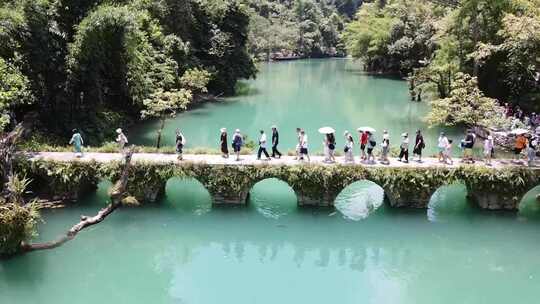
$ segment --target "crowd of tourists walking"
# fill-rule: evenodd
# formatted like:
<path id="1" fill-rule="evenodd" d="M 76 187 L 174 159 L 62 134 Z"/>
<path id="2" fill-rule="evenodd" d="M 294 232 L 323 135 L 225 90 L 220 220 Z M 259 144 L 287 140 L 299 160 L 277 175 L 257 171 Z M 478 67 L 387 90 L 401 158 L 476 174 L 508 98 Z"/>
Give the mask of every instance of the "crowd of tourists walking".
<path id="1" fill-rule="evenodd" d="M 417 130 L 412 143 L 407 132 L 401 134 L 396 149 L 392 150 L 391 134 L 383 129 L 379 151 L 377 151 L 376 129 L 368 127 L 362 127 L 357 129 L 356 137 L 350 130 L 343 133 L 343 163 L 352 164 L 356 162 L 355 147 L 359 147 L 359 162 L 365 164 L 379 164 L 389 165 L 393 150 L 397 161 L 404 163 L 411 161 L 422 162 L 423 151 L 427 146 L 421 130 Z M 475 159 L 473 150 L 477 145 L 477 135 L 471 130 L 467 130 L 459 145 L 461 152 L 461 162 L 471 164 L 481 159 L 487 166 L 491 166 L 495 153 L 495 145 L 493 137 L 489 134 L 483 139 L 482 156 Z M 528 166 L 533 166 L 535 162 L 540 133 L 524 130 L 515 132 L 516 137 L 513 149 L 514 157 L 513 162 L 517 164 L 523 164 L 522 160 L 526 160 Z M 273 125 L 271 129 L 271 134 L 270 138 L 264 130 L 259 130 L 258 141 L 257 159 L 263 161 L 282 158 L 282 154 L 279 149 L 280 135 L 277 126 Z M 221 154 L 223 158 L 229 158 L 229 143 L 231 148 L 236 161 L 241 161 L 241 152 L 246 143 L 247 138 L 238 128 L 234 132 L 229 142 L 227 128 L 221 128 L 219 139 Z M 323 127 L 318 130 L 322 137 L 324 163 L 337 163 L 337 148 L 336 131 L 330 127 Z M 441 131 L 437 142 L 438 156 L 438 162 L 450 165 L 454 164 L 453 155 L 455 155 L 454 141 Z M 293 153 L 295 160 L 310 162 L 310 152 L 308 136 L 303 128 L 296 128 L 296 145 Z M 179 161 L 183 159 L 183 150 L 186 144 L 186 137 L 178 128 L 175 133 L 175 146 Z M 70 143 L 78 157 L 82 156 L 83 139 L 79 131 L 74 129 Z M 122 129 L 117 129 L 116 142 L 120 151 L 124 154 L 128 140 Z M 411 158 L 409 151 L 412 146 L 412 153 Z M 271 146 L 271 153 L 267 150 Z M 358 137 L 358 142 L 354 141 Z"/>

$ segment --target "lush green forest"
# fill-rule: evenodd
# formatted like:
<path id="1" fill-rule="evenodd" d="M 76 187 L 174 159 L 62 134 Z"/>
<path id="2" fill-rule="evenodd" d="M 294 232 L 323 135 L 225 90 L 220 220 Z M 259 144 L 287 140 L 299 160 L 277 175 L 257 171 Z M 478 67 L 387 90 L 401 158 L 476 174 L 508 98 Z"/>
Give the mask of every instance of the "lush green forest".
<path id="1" fill-rule="evenodd" d="M 450 111 L 469 113 L 486 105 L 487 98 L 496 99 L 500 102 L 512 102 L 532 111 L 540 106 L 540 0 L 461 0 L 457 6 L 453 1 L 423 1 L 395 0 L 391 1 L 379 1 L 364 4 L 358 12 L 354 21 L 350 23 L 343 35 L 347 49 L 351 55 L 364 61 L 366 69 L 371 72 L 396 74 L 410 78 L 412 91 L 426 90 L 433 92 L 436 99 L 433 121 L 440 122 L 473 124 L 478 120 L 469 118 L 463 120 L 449 114 Z"/>
<path id="2" fill-rule="evenodd" d="M 191 102 L 208 97 L 234 94 L 237 80 L 254 77 L 256 73 L 255 60 L 264 59 L 277 52 L 305 57 L 319 57 L 345 54 L 339 38 L 347 19 L 355 14 L 361 0 L 330 0 L 326 1 L 304 0 L 111 0 L 5 0 L 0 2 L 0 91 L 0 127 L 12 126 L 30 113 L 39 130 L 50 138 L 56 135 L 65 136 L 74 127 L 82 128 L 93 144 L 101 143 L 117 126 L 126 125 L 140 118 L 165 117 L 185 108 Z"/>
<path id="3" fill-rule="evenodd" d="M 325 1 L 305 0 L 244 0 L 250 11 L 251 21 L 249 31 L 249 50 L 257 59 L 268 60 L 274 53 L 282 56 L 319 57 L 345 55 L 345 51 L 341 43 L 340 36 L 349 18 L 353 16 L 362 2 L 361 0 L 329 0 Z"/>
<path id="4" fill-rule="evenodd" d="M 3 128 L 14 119 L 21 120 L 26 113 L 34 113 L 40 125 L 38 129 L 46 130 L 51 134 L 66 134 L 74 127 L 84 128 L 86 135 L 98 143 L 114 127 L 125 124 L 126 120 L 139 118 L 143 114 L 163 113 L 158 109 L 165 104 L 180 108 L 186 103 L 208 91 L 214 94 L 233 94 L 237 79 L 255 77 L 256 68 L 246 48 L 250 16 L 245 7 L 233 1 L 224 1 L 215 6 L 215 1 L 137 0 L 15 0 L 1 2 L 0 15 L 0 107 Z"/>
<path id="5" fill-rule="evenodd" d="M 394 74 L 410 79 L 412 96 L 431 94 L 423 99 L 434 99 L 431 120 L 435 124 L 473 124 L 486 118 L 467 114 L 473 109 L 484 109 L 484 116 L 500 112 L 499 103 L 512 102 L 530 110 L 538 109 L 540 94 L 540 0 L 464 0 L 460 1 L 392 0 L 286 0 L 0 0 L 0 128 L 6 128 L 28 116 L 49 139 L 58 134 L 62 139 L 75 127 L 84 129 L 85 135 L 93 144 L 101 143 L 119 126 L 126 126 L 140 118 L 167 117 L 185 109 L 191 102 L 214 96 L 235 94 L 236 81 L 257 76 L 255 62 L 277 56 L 322 57 L 348 54 L 363 61 L 369 72 Z M 450 115 L 467 110 L 466 115 Z"/>

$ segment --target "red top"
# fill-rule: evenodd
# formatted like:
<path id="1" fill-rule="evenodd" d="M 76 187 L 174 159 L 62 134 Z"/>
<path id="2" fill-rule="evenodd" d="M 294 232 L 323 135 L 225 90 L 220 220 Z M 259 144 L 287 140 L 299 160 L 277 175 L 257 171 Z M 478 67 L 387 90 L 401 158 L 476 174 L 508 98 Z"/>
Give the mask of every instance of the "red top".
<path id="1" fill-rule="evenodd" d="M 368 139 L 368 134 L 364 132 L 365 133 L 362 133 L 360 140 L 361 144 L 365 145 L 366 143 L 367 145 Z"/>

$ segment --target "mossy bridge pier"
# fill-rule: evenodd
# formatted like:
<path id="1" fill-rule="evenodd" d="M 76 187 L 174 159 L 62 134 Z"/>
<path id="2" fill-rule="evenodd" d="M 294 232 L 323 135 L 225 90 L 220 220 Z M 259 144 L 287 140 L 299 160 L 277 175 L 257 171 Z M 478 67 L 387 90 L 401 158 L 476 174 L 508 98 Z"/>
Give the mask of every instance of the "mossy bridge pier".
<path id="1" fill-rule="evenodd" d="M 131 161 L 128 192 L 141 203 L 156 202 L 165 192 L 165 186 L 168 180 L 175 177 L 197 180 L 207 189 L 216 204 L 246 204 L 251 188 L 257 183 L 268 178 L 276 178 L 288 184 L 295 192 L 299 205 L 332 206 L 335 199 L 343 189 L 355 182 L 362 181 L 372 181 L 382 188 L 392 207 L 426 208 L 434 191 L 443 186 L 458 183 L 464 184 L 472 201 L 480 208 L 494 210 L 517 210 L 523 195 L 539 184 L 540 169 L 514 165 L 510 161 L 496 160 L 490 168 L 481 163 L 474 165 L 447 165 L 439 163 L 436 159 L 425 159 L 423 163 L 403 163 L 393 160 L 389 165 L 339 164 L 325 164 L 322 157 L 312 157 L 311 162 L 299 162 L 290 157 L 268 161 L 258 161 L 252 156 L 243 156 L 243 160 L 225 159 L 218 155 L 184 155 L 184 161 L 178 161 L 175 154 L 134 153 Z M 87 153 L 81 158 L 76 158 L 73 153 L 55 152 L 27 153 L 17 159 L 14 171 L 32 179 L 31 190 L 37 195 L 66 200 L 76 200 L 84 193 L 93 190 L 101 179 L 117 180 L 121 170 L 122 155 L 113 153 Z"/>

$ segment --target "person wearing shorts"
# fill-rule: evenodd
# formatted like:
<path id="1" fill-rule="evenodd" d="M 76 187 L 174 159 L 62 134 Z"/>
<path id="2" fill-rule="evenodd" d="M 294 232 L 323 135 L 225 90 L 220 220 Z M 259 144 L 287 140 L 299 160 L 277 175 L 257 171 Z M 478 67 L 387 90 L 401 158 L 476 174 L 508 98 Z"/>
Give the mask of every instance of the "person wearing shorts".
<path id="1" fill-rule="evenodd" d="M 303 160 L 305 156 L 307 159 L 309 163 L 310 159 L 310 158 L 308 150 L 308 137 L 304 130 L 301 130 L 300 133 L 300 160 Z"/>
<path id="2" fill-rule="evenodd" d="M 465 138 L 463 142 L 464 144 L 463 162 L 473 163 L 475 162 L 473 158 L 473 149 L 475 142 L 475 136 L 474 136 L 472 131 L 468 130 Z"/>
<path id="3" fill-rule="evenodd" d="M 438 154 L 439 162 L 446 162 L 445 156 L 445 152 L 448 145 L 448 139 L 443 131 L 442 133 L 441 131 L 438 141 Z"/>
<path id="4" fill-rule="evenodd" d="M 366 132 L 361 132 L 360 141 L 361 159 L 364 160 L 367 158 L 366 152 L 365 152 L 367 144 L 368 144 L 368 133 Z"/>
<path id="5" fill-rule="evenodd" d="M 370 132 L 366 132 L 368 136 L 367 151 L 367 162 L 371 164 L 373 164 L 375 163 L 375 159 L 373 153 L 373 151 L 376 145 L 376 142 L 373 136 Z"/>
<path id="6" fill-rule="evenodd" d="M 236 130 L 233 136 L 233 140 L 232 144 L 233 150 L 236 155 L 236 161 L 240 161 L 240 156 L 241 148 L 243 143 L 243 139 L 239 129 L 236 129 Z"/>

